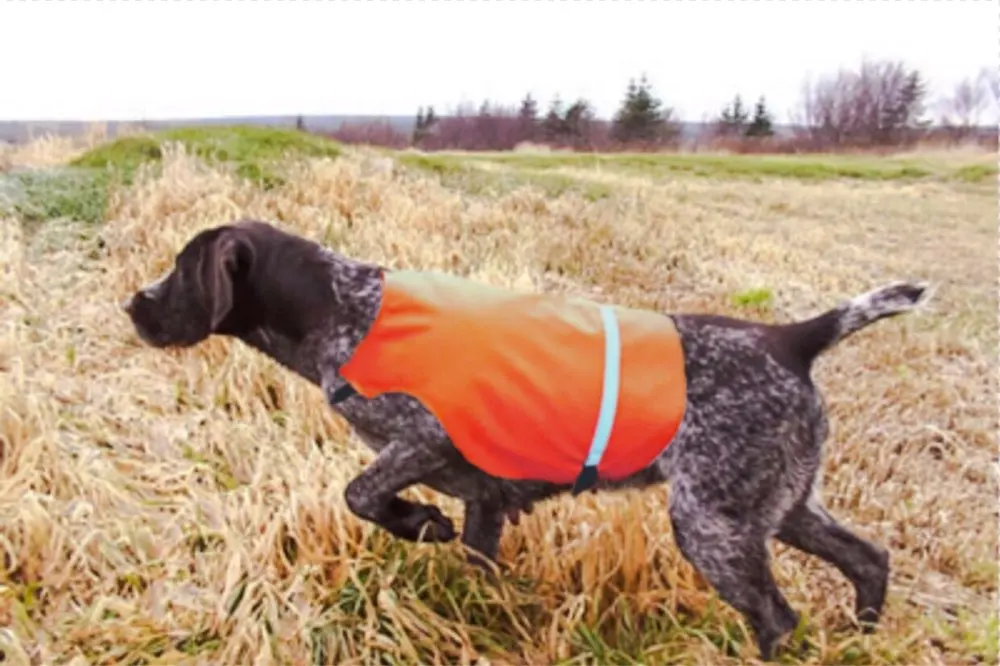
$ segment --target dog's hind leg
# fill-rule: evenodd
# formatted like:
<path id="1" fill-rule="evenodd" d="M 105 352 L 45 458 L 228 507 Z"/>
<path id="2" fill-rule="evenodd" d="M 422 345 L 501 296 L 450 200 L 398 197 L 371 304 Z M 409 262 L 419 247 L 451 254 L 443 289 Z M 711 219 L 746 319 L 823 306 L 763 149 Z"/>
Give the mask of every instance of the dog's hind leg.
<path id="1" fill-rule="evenodd" d="M 453 540 L 456 535 L 452 521 L 435 506 L 408 501 L 398 497 L 397 493 L 446 465 L 447 461 L 435 450 L 399 441 L 393 441 L 380 451 L 376 459 L 346 485 L 344 494 L 346 502 L 351 511 L 360 517 L 379 525 L 397 537 L 412 541 L 441 542 Z"/>
<path id="2" fill-rule="evenodd" d="M 766 661 L 773 660 L 779 640 L 798 625 L 799 616 L 790 606 L 778 588 L 771 572 L 765 540 L 767 535 L 756 526 L 740 521 L 710 505 L 672 491 L 670 513 L 676 541 L 680 551 L 713 586 L 721 598 L 743 614 L 753 630 L 761 658 Z"/>
<path id="3" fill-rule="evenodd" d="M 464 503 L 465 509 L 465 516 L 461 539 L 463 545 L 470 549 L 468 558 L 471 563 L 489 571 L 489 562 L 495 562 L 499 548 L 499 544 L 505 520 L 505 513 L 497 508 L 480 501 L 469 500 Z"/>
<path id="4" fill-rule="evenodd" d="M 879 621 L 885 599 L 889 573 L 889 554 L 885 549 L 855 535 L 835 520 L 813 497 L 795 506 L 784 519 L 775 538 L 804 552 L 814 555 L 837 567 L 854 586 L 856 593 L 856 611 L 857 619 L 865 633 L 871 633 Z"/>

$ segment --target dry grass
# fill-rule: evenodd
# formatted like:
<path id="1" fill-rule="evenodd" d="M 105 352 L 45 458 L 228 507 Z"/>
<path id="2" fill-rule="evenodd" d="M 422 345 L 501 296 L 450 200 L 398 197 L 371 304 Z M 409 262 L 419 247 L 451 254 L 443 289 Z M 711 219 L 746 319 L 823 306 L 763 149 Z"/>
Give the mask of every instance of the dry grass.
<path id="1" fill-rule="evenodd" d="M 89 149 L 105 141 L 108 136 L 106 124 L 91 124 L 84 132 L 77 136 L 65 136 L 46 132 L 33 140 L 21 143 L 6 144 L 0 143 L 0 172 L 12 166 L 25 168 L 63 165 Z M 132 131 L 124 127 L 119 130 L 119 135 L 126 136 Z"/>
<path id="2" fill-rule="evenodd" d="M 844 629 L 854 596 L 838 572 L 816 560 L 776 545 L 775 573 L 794 606 L 808 616 L 808 650 L 787 663 L 977 663 L 997 660 L 996 274 L 995 191 L 966 184 L 764 181 L 676 178 L 665 181 L 603 174 L 616 194 L 595 203 L 571 192 L 554 199 L 528 187 L 492 197 L 474 196 L 420 174 L 386 168 L 385 158 L 361 151 L 301 164 L 289 183 L 265 192 L 175 150 L 165 156 L 161 174 L 140 174 L 129 189 L 113 195 L 107 223 L 97 231 L 65 220 L 24 231 L 16 219 L 0 220 L 0 456 L 0 624 L 0 645 L 9 663 L 64 664 L 214 663 L 241 664 L 368 663 L 747 663 L 757 654 L 743 624 L 690 569 L 673 546 L 663 489 L 549 502 L 504 536 L 501 555 L 513 571 L 495 586 L 465 568 L 459 548 L 402 544 L 349 514 L 340 496 L 345 483 L 371 456 L 326 407 L 318 391 L 242 345 L 217 339 L 182 353 L 143 348 L 115 304 L 134 287 L 164 269 L 193 232 L 240 215 L 261 216 L 349 253 L 390 264 L 450 270 L 521 288 L 572 291 L 641 306 L 734 313 L 733 295 L 752 288 L 771 290 L 774 305 L 745 314 L 772 320 L 811 314 L 843 297 L 896 277 L 926 277 L 941 283 L 933 313 L 876 325 L 827 355 L 816 373 L 828 397 L 833 423 L 824 483 L 830 510 L 860 532 L 888 546 L 894 565 L 885 623 L 872 638 Z M 455 513 L 456 503 L 422 488 L 413 491 Z"/>

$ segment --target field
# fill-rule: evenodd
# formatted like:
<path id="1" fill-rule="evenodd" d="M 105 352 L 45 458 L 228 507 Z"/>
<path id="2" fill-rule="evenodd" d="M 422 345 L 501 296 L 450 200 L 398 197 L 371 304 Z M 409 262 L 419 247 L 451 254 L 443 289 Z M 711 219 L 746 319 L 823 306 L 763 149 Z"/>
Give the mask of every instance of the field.
<path id="1" fill-rule="evenodd" d="M 886 614 L 877 634 L 863 637 L 849 628 L 853 590 L 831 566 L 775 544 L 774 569 L 780 586 L 805 619 L 802 653 L 781 656 L 786 664 L 976 664 L 997 662 L 997 210 L 995 154 L 966 151 L 876 157 L 578 156 L 555 153 L 429 154 L 342 147 L 283 133 L 178 130 L 173 136 L 114 143 L 48 138 L 0 152 L 0 283 L 0 647 L 8 664 L 340 664 L 755 663 L 756 650 L 744 622 L 684 562 L 673 543 L 666 507 L 669 488 L 552 500 L 505 532 L 500 557 L 510 568 L 495 585 L 465 565 L 460 547 L 404 544 L 350 514 L 342 500 L 343 486 L 372 456 L 327 407 L 316 389 L 241 344 L 214 339 L 186 352 L 158 352 L 141 345 L 117 304 L 135 287 L 162 272 L 194 232 L 243 215 L 274 221 L 346 253 L 394 266 L 452 271 L 514 288 L 577 294 L 666 311 L 694 309 L 780 322 L 817 313 L 842 299 L 896 278 L 931 279 L 938 287 L 928 311 L 873 325 L 825 355 L 814 372 L 828 399 L 832 423 L 823 483 L 830 512 L 890 550 L 893 566 Z M 458 503 L 418 487 L 407 492 L 438 503 L 459 522 Z"/>

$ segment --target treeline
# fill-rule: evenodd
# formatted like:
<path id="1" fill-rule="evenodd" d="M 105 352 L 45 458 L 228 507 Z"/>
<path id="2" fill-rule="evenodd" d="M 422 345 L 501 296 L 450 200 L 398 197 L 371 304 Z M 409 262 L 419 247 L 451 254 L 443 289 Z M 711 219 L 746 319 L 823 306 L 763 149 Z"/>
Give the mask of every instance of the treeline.
<path id="1" fill-rule="evenodd" d="M 930 99 L 927 82 L 921 73 L 901 62 L 864 60 L 857 69 L 844 69 L 805 84 L 789 125 L 778 135 L 774 114 L 763 94 L 749 104 L 738 94 L 692 136 L 685 136 L 674 109 L 657 93 L 644 75 L 629 82 L 619 107 L 611 119 L 598 119 L 589 101 L 579 98 L 568 103 L 556 96 L 543 111 L 530 93 L 515 107 L 485 102 L 478 106 L 463 106 L 441 117 L 433 107 L 418 108 L 412 133 L 405 133 L 388 122 L 344 124 L 330 135 L 341 141 L 398 148 L 413 147 L 425 150 L 505 151 L 523 144 L 542 144 L 553 148 L 580 151 L 649 151 L 679 149 L 726 149 L 738 152 L 832 152 L 850 150 L 893 150 L 928 142 L 951 144 L 973 142 L 992 147 L 997 146 L 997 127 L 983 128 L 980 121 L 990 106 L 1000 104 L 1000 75 L 996 69 L 984 68 L 935 100 Z"/>

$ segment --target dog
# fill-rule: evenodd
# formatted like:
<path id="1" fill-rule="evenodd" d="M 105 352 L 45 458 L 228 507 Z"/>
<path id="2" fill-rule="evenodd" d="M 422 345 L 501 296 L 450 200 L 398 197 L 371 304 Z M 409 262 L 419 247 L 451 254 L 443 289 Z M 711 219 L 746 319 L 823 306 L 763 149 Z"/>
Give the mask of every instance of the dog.
<path id="1" fill-rule="evenodd" d="M 743 614 L 752 629 L 761 659 L 774 660 L 779 641 L 799 624 L 799 616 L 779 590 L 772 575 L 766 543 L 771 537 L 834 565 L 854 585 L 856 618 L 865 634 L 874 631 L 883 610 L 890 570 L 888 550 L 850 532 L 824 509 L 816 486 L 829 426 L 822 396 L 809 374 L 814 360 L 846 337 L 879 320 L 908 312 L 926 300 L 927 282 L 894 282 L 853 298 L 813 318 L 776 326 L 710 314 L 662 314 L 677 336 L 680 363 L 662 363 L 682 384 L 682 410 L 663 399 L 664 409 L 678 415 L 678 427 L 665 448 L 624 477 L 588 480 L 594 491 L 645 487 L 664 482 L 669 483 L 669 514 L 679 550 L 728 604 Z M 172 269 L 161 279 L 136 291 L 121 305 L 142 341 L 155 348 L 188 348 L 213 335 L 236 337 L 322 390 L 331 405 L 378 456 L 344 488 L 345 503 L 354 514 L 407 541 L 446 542 L 457 537 L 453 523 L 436 506 L 400 499 L 398 492 L 421 483 L 465 503 L 461 540 L 477 565 L 495 564 L 503 526 L 545 499 L 573 489 L 569 478 L 506 478 L 489 473 L 463 455 L 440 420 L 413 394 L 388 390 L 377 395 L 363 395 L 342 374 L 379 317 L 389 269 L 345 256 L 260 220 L 240 219 L 195 234 L 177 255 Z M 661 402 L 655 395 L 645 409 L 656 409 Z"/>

